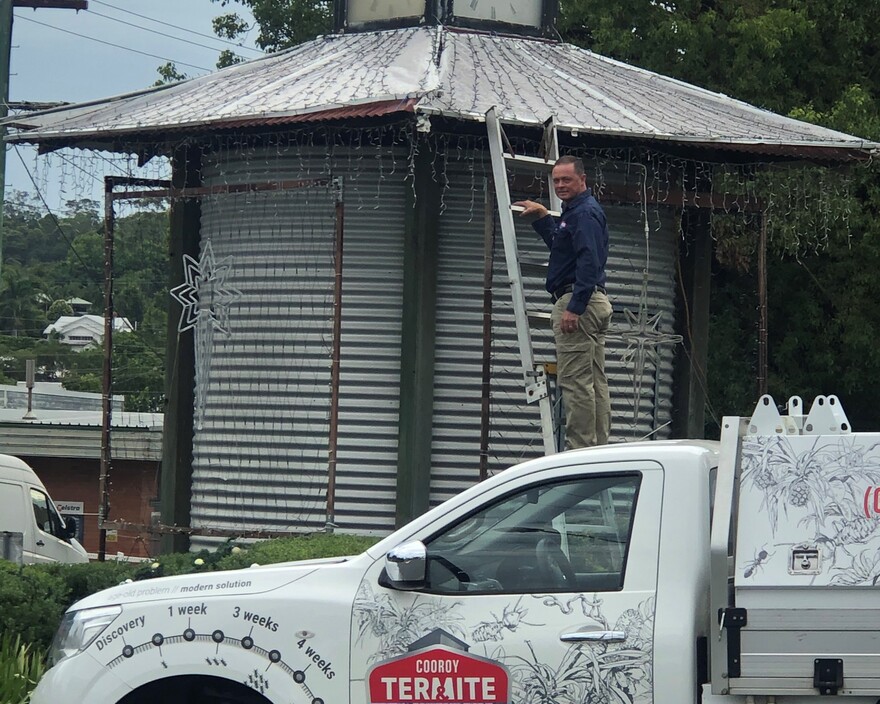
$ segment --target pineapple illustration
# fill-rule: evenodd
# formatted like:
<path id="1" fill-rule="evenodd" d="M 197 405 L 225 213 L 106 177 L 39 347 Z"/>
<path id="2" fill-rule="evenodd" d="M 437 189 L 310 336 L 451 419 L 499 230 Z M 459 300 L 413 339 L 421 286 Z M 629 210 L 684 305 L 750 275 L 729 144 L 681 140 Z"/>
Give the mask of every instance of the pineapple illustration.
<path id="1" fill-rule="evenodd" d="M 806 478 L 802 476 L 795 480 L 789 485 L 788 496 L 789 503 L 796 507 L 805 507 L 809 501 L 811 490 L 810 484 Z"/>
<path id="2" fill-rule="evenodd" d="M 766 490 L 776 484 L 774 476 L 771 470 L 768 466 L 764 465 L 759 468 L 753 475 L 753 479 L 755 486 L 762 490 Z"/>

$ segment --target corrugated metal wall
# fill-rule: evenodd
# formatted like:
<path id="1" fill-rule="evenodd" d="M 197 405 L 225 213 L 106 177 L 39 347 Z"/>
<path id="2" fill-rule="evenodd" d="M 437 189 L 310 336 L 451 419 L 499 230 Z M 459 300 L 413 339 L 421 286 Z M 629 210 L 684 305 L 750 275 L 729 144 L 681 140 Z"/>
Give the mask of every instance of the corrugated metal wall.
<path id="1" fill-rule="evenodd" d="M 230 307 L 230 337 L 215 332 L 198 384 L 205 411 L 194 440 L 193 524 L 200 527 L 233 529 L 312 530 L 325 528 L 334 256 L 334 192 L 326 187 L 307 190 L 211 197 L 202 203 L 202 242 L 211 241 L 216 258 L 232 257 L 227 285 L 241 291 L 241 299 Z M 339 429 L 335 523 L 342 531 L 383 532 L 393 528 L 396 485 L 405 200 L 407 154 L 376 144 L 364 145 L 335 146 L 332 159 L 321 146 L 291 146 L 288 150 L 227 151 L 205 169 L 205 184 L 256 182 L 284 178 L 342 176 L 345 209 Z M 435 504 L 478 480 L 480 458 L 485 156 L 459 148 L 448 155 L 439 244 L 436 359 L 431 499 Z M 643 375 L 638 417 L 634 419 L 632 373 L 621 361 L 625 345 L 619 334 L 625 325 L 624 308 L 636 312 L 645 258 L 644 211 L 638 206 L 606 205 L 612 236 L 609 266 L 609 292 L 616 310 L 608 353 L 616 441 L 645 435 L 666 423 L 670 416 L 673 346 L 661 346 L 659 370 L 648 364 Z M 495 246 L 489 472 L 540 453 L 537 407 L 524 405 L 500 235 Z M 663 330 L 671 330 L 674 305 L 674 261 L 678 222 L 666 208 L 650 208 L 651 248 L 649 312 L 664 312 Z M 546 247 L 524 222 L 518 232 L 521 257 L 546 262 Z M 541 277 L 527 278 L 528 308 L 550 311 Z M 539 357 L 553 360 L 550 329 L 536 334 Z M 613 168 L 599 171 L 592 181 L 619 179 Z"/>
<path id="2" fill-rule="evenodd" d="M 192 516 L 193 526 L 208 528 L 286 530 L 323 527 L 328 442 L 329 364 L 332 322 L 334 201 L 328 188 L 311 188 L 288 191 L 218 196 L 202 200 L 202 247 L 209 239 L 218 260 L 229 256 L 230 273 L 226 283 L 241 292 L 241 299 L 230 306 L 229 337 L 216 330 L 208 350 L 201 352 L 197 341 L 197 418 L 200 398 L 204 406 L 202 421 L 195 429 Z M 247 183 L 255 179 L 247 163 L 226 162 L 223 174 L 208 175 L 207 182 Z"/>
<path id="3" fill-rule="evenodd" d="M 333 303 L 335 199 L 331 188 L 316 188 L 205 198 L 202 204 L 202 245 L 210 239 L 216 258 L 232 257 L 228 285 L 241 291 L 241 300 L 230 307 L 230 337 L 215 332 L 205 374 L 197 382 L 197 394 L 206 393 L 203 425 L 194 432 L 193 526 L 239 530 L 312 530 L 325 528 Z M 373 156 L 369 146 L 336 147 L 331 160 L 323 147 L 224 153 L 203 171 L 205 184 L 248 183 L 282 179 L 342 176 L 345 209 L 343 309 L 335 522 L 343 529 L 386 530 L 393 524 L 396 474 L 402 274 L 405 154 Z M 385 177 L 395 169 L 395 158 L 398 178 Z M 194 546 L 212 541 L 198 538 Z"/>
<path id="4" fill-rule="evenodd" d="M 363 159 L 347 172 L 347 162 L 339 170 L 346 174 L 345 195 L 345 236 L 338 462 L 335 522 L 341 529 L 356 532 L 390 530 L 394 524 L 398 446 L 400 359 L 403 277 L 403 244 L 405 200 L 406 153 L 396 152 L 393 159 L 377 150 L 375 158 Z"/>
<path id="5" fill-rule="evenodd" d="M 476 482 L 479 477 L 482 384 L 484 259 L 485 174 L 481 164 L 470 157 L 474 154 L 458 152 L 464 159 L 449 159 L 446 169 L 449 188 L 444 192 L 439 229 L 434 398 L 434 416 L 432 446 L 431 503 L 436 504 Z"/>

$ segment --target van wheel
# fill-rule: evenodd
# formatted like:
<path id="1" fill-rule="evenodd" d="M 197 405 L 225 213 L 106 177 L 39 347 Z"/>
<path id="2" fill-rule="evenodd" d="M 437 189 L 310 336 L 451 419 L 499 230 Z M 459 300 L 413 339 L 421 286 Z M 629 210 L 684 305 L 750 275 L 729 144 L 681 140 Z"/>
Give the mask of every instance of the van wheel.
<path id="1" fill-rule="evenodd" d="M 269 700 L 254 690 L 240 683 L 220 677 L 194 676 L 178 676 L 155 681 L 141 687 L 125 696 L 118 704 L 154 704 L 159 701 L 165 704 L 272 704 Z"/>

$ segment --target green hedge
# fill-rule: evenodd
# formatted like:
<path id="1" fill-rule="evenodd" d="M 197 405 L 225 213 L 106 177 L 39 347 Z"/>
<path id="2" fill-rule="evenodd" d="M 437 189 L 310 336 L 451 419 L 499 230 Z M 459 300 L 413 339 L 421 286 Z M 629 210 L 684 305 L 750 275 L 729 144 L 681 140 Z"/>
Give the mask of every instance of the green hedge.
<path id="1" fill-rule="evenodd" d="M 378 539 L 347 535 L 315 534 L 266 541 L 243 547 L 227 544 L 212 552 L 173 554 L 138 563 L 128 563 L 112 561 L 72 565 L 57 564 L 20 566 L 0 559 L 0 633 L 16 634 L 37 653 L 46 653 L 64 612 L 73 603 L 100 590 L 120 584 L 128 579 L 137 580 L 166 576 L 248 567 L 253 564 L 269 564 L 297 560 L 358 554 L 375 543 Z"/>

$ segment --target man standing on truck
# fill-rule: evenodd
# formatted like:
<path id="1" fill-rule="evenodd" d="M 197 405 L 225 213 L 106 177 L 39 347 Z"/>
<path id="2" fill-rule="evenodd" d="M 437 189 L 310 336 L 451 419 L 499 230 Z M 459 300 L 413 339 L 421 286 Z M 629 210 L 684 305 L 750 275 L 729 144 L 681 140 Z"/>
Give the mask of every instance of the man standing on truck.
<path id="1" fill-rule="evenodd" d="M 605 339 L 613 312 L 605 288 L 609 236 L 605 214 L 587 186 L 584 165 L 581 159 L 565 155 L 557 160 L 552 171 L 554 190 L 563 203 L 561 217 L 555 219 L 542 204 L 528 200 L 514 203 L 524 208 L 520 216 L 535 218 L 532 225 L 550 249 L 546 286 L 553 302 L 552 321 L 557 353 L 557 382 L 563 393 L 566 415 L 566 448 L 571 449 L 607 443 L 610 432 L 610 400 L 605 369 Z"/>

